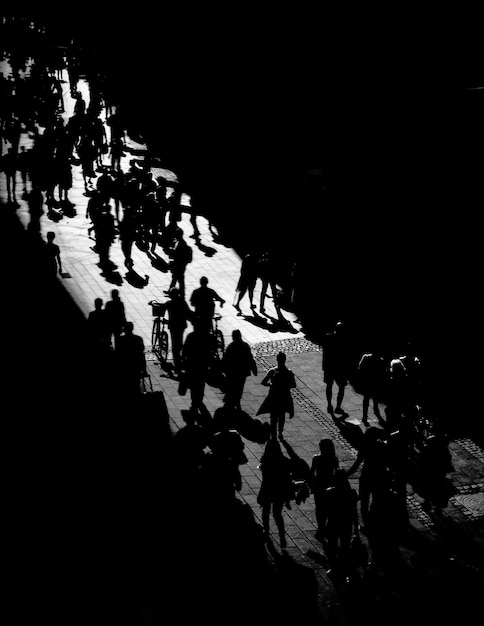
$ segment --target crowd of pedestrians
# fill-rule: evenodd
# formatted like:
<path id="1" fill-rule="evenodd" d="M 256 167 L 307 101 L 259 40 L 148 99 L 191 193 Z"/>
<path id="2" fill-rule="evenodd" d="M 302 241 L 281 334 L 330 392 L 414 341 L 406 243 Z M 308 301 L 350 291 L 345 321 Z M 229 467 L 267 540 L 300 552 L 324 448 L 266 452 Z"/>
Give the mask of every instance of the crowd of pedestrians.
<path id="1" fill-rule="evenodd" d="M 1 138 L 3 172 L 6 177 L 9 202 L 17 203 L 16 172 L 21 171 L 24 197 L 28 200 L 32 230 L 37 231 L 45 202 L 51 219 L 59 219 L 75 210 L 68 194 L 72 186 L 72 165 L 80 165 L 88 201 L 86 215 L 101 267 L 109 272 L 111 246 L 119 239 L 127 270 L 133 270 L 133 244 L 155 259 L 158 244 L 170 257 L 171 282 L 165 293 L 174 368 L 180 380 L 180 393 L 190 392 L 190 409 L 185 415 L 187 427 L 198 443 L 192 447 L 194 474 L 201 469 L 217 485 L 210 497 L 230 500 L 241 488 L 240 465 L 246 462 L 241 433 L 214 420 L 204 403 L 205 388 L 217 357 L 212 321 L 217 301 L 221 307 L 226 301 L 210 286 L 207 276 L 200 277 L 200 285 L 187 299 L 184 276 L 193 254 L 179 225 L 182 212 L 182 190 L 176 184 L 169 195 L 166 179 L 153 177 L 149 163 L 138 164 L 134 158 L 126 172 L 120 167 L 125 148 L 125 127 L 119 107 L 103 100 L 94 84 L 88 105 L 78 89 L 79 72 L 74 57 L 66 59 L 71 96 L 75 99 L 74 114 L 66 121 L 59 68 L 31 58 L 28 74 L 14 68 L 9 78 L 0 74 Z M 322 439 L 305 481 L 314 501 L 318 539 L 322 542 L 332 570 L 348 579 L 361 562 L 361 533 L 367 537 L 375 562 L 384 561 L 394 552 L 408 528 L 406 486 L 416 475 L 429 477 L 423 490 L 428 506 L 445 506 L 441 485 L 451 467 L 445 435 L 426 416 L 422 393 L 424 386 L 424 367 L 412 345 L 402 354 L 385 355 L 376 347 L 355 357 L 345 322 L 339 320 L 322 341 L 322 375 L 329 413 L 337 423 L 345 422 L 345 389 L 350 381 L 363 396 L 361 423 L 365 428 L 354 464 L 347 468 L 341 467 L 332 439 Z M 269 390 L 255 417 L 269 415 L 269 424 L 260 461 L 261 483 L 257 501 L 261 507 L 264 534 L 268 541 L 271 513 L 278 529 L 281 549 L 287 546 L 283 511 L 296 499 L 294 485 L 298 477 L 293 458 L 283 453 L 285 419 L 296 417 L 292 392 L 297 386 L 296 376 L 287 365 L 287 354 L 278 352 L 277 365 L 264 374 L 260 384 Z M 121 393 L 131 399 L 141 396 L 141 380 L 147 376 L 145 345 L 127 316 L 118 290 L 113 290 L 108 303 L 97 297 L 86 323 L 92 356 L 99 369 L 114 368 Z M 239 329 L 235 331 L 219 366 L 224 375 L 224 408 L 241 415 L 246 378 L 258 375 L 257 364 Z M 258 278 L 262 283 L 259 310 L 264 314 L 266 297 L 272 297 L 277 315 L 281 317 L 273 258 L 266 252 L 248 254 L 243 260 L 233 306 L 242 315 L 241 303 L 247 294 L 251 310 L 255 312 L 254 291 Z M 53 274 L 62 270 L 60 251 L 49 232 L 46 245 Z M 29 132 L 33 147 L 19 150 L 21 132 Z M 371 404 L 380 427 L 368 425 Z M 357 491 L 348 478 L 359 472 Z M 104 165 L 104 155 L 110 156 L 110 165 Z M 336 385 L 336 402 L 333 408 L 333 392 Z M 110 132 L 106 133 L 103 115 Z"/>

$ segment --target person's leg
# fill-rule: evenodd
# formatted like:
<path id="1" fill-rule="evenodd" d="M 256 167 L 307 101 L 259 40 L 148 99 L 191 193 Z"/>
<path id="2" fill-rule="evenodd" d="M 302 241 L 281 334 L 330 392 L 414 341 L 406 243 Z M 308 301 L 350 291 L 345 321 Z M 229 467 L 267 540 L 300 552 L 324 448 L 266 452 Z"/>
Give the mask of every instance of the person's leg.
<path id="1" fill-rule="evenodd" d="M 279 534 L 281 548 L 286 548 L 285 528 L 284 519 L 282 513 L 284 502 L 278 502 L 273 504 L 273 516 L 277 526 Z"/>
<path id="2" fill-rule="evenodd" d="M 344 395 L 345 389 L 345 385 L 342 384 L 338 385 L 337 401 L 336 405 L 335 412 L 342 413 L 344 412 L 342 408 L 342 403 Z"/>
<path id="3" fill-rule="evenodd" d="M 256 307 L 254 303 L 254 292 L 255 286 L 253 286 L 248 288 L 248 292 L 250 304 L 250 307 L 252 310 L 256 308 Z"/>
<path id="4" fill-rule="evenodd" d="M 326 391 L 327 405 L 327 409 L 330 414 L 333 414 L 334 410 L 333 409 L 332 402 L 333 380 L 328 378 L 326 382 Z"/>
<path id="5" fill-rule="evenodd" d="M 264 306 L 265 302 L 265 298 L 267 293 L 268 285 L 268 281 L 264 280 L 263 279 L 260 297 L 260 307 L 259 307 L 261 312 L 264 312 L 265 308 Z"/>
<path id="6" fill-rule="evenodd" d="M 269 504 L 265 504 L 262 508 L 262 519 L 264 531 L 267 535 L 269 532 L 270 527 L 269 525 L 270 515 L 271 505 Z"/>
<path id="7" fill-rule="evenodd" d="M 277 434 L 278 414 L 274 412 L 270 412 L 270 417 L 271 437 L 276 440 Z"/>
<path id="8" fill-rule="evenodd" d="M 279 415 L 278 422 L 278 435 L 281 440 L 283 437 L 283 433 L 285 422 L 285 413 L 286 412 L 282 411 Z"/>

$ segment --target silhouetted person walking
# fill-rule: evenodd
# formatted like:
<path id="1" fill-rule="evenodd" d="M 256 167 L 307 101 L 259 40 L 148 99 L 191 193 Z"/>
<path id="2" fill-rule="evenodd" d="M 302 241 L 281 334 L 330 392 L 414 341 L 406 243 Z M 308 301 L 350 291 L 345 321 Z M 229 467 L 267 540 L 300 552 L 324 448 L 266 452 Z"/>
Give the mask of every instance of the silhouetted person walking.
<path id="1" fill-rule="evenodd" d="M 265 300 L 269 286 L 271 287 L 273 302 L 278 318 L 283 317 L 278 303 L 278 296 L 277 292 L 274 262 L 272 255 L 267 252 L 263 253 L 258 262 L 258 274 L 262 283 L 260 297 L 260 312 L 265 314 Z"/>
<path id="2" fill-rule="evenodd" d="M 339 466 L 339 462 L 333 441 L 326 437 L 319 442 L 319 453 L 313 456 L 311 465 L 310 484 L 314 499 L 316 518 L 318 529 L 316 534 L 316 538 L 321 539 L 326 535 L 326 525 L 328 514 L 328 488 L 333 484 L 335 473 Z"/>
<path id="3" fill-rule="evenodd" d="M 242 260 L 239 279 L 236 288 L 234 307 L 240 316 L 241 314 L 240 303 L 246 294 L 248 293 L 250 303 L 250 307 L 253 311 L 256 307 L 254 304 L 254 291 L 258 276 L 258 256 L 254 253 L 248 253 Z"/>
<path id="4" fill-rule="evenodd" d="M 182 297 L 179 289 L 173 288 L 170 292 L 170 298 L 165 305 L 168 316 L 169 324 L 169 328 L 171 339 L 173 360 L 174 366 L 179 375 L 182 369 L 182 364 L 181 355 L 183 347 L 183 339 L 188 323 L 193 317 L 193 313 L 186 302 Z"/>
<path id="5" fill-rule="evenodd" d="M 200 287 L 194 290 L 190 297 L 190 303 L 194 310 L 195 316 L 199 325 L 209 331 L 212 330 L 213 317 L 215 312 L 215 302 L 219 302 L 221 307 L 223 307 L 225 300 L 214 290 L 208 286 L 208 278 L 203 275 L 200 279 Z"/>
<path id="6" fill-rule="evenodd" d="M 40 233 L 40 219 L 44 212 L 43 210 L 44 200 L 42 192 L 38 187 L 34 187 L 28 194 L 27 200 L 28 204 L 30 217 L 30 221 L 27 228 L 28 228 L 29 232 L 36 233 Z"/>
<path id="7" fill-rule="evenodd" d="M 108 269 L 113 265 L 112 261 L 110 259 L 110 249 L 115 240 L 116 232 L 114 218 L 110 209 L 110 205 L 102 205 L 99 213 L 94 224 L 94 228 L 96 241 L 96 250 L 99 255 L 99 265 L 103 270 Z"/>
<path id="8" fill-rule="evenodd" d="M 57 274 L 62 272 L 62 264 L 59 246 L 54 242 L 56 236 L 53 231 L 49 231 L 46 236 L 47 242 L 45 247 L 48 273 L 51 278 L 55 278 Z"/>
<path id="9" fill-rule="evenodd" d="M 87 318 L 87 322 L 88 336 L 92 353 L 94 358 L 99 357 L 103 359 L 109 354 L 111 347 L 110 340 L 111 336 L 107 310 L 106 312 L 102 298 L 96 298 L 94 302 L 94 310 L 90 312 Z"/>
<path id="10" fill-rule="evenodd" d="M 175 243 L 170 254 L 172 261 L 170 265 L 172 276 L 171 282 L 169 288 L 165 293 L 168 295 L 173 288 L 178 285 L 182 299 L 185 299 L 185 273 L 187 265 L 192 261 L 193 253 L 192 249 L 186 242 L 183 237 L 183 233 L 180 228 L 176 230 Z"/>
<path id="11" fill-rule="evenodd" d="M 12 147 L 11 146 L 1 158 L 0 168 L 5 174 L 7 186 L 7 190 L 8 202 L 16 202 L 16 183 L 17 161 L 17 156 Z"/>
<path id="12" fill-rule="evenodd" d="M 232 332 L 232 341 L 227 347 L 223 356 L 222 365 L 225 376 L 225 403 L 239 409 L 241 408 L 241 399 L 243 394 L 246 378 L 252 374 L 257 375 L 257 366 L 250 348 L 249 344 L 243 340 L 240 330 L 237 329 Z"/>
<path id="13" fill-rule="evenodd" d="M 358 364 L 358 384 L 363 396 L 363 412 L 362 421 L 364 425 L 368 426 L 368 411 L 371 399 L 373 402 L 374 413 L 380 423 L 384 423 L 379 408 L 379 402 L 384 390 L 385 378 L 385 362 L 381 355 L 374 351 L 363 354 Z"/>
<path id="14" fill-rule="evenodd" d="M 355 461 L 347 471 L 347 476 L 351 476 L 361 465 L 361 470 L 359 480 L 359 488 L 360 510 L 363 524 L 365 529 L 369 522 L 369 517 L 370 503 L 372 495 L 377 488 L 386 470 L 386 462 L 383 437 L 382 436 L 383 431 L 376 427 L 369 427 L 365 432 Z"/>
<path id="15" fill-rule="evenodd" d="M 125 394 L 131 396 L 139 392 L 139 384 L 142 377 L 146 376 L 146 362 L 143 338 L 134 334 L 134 324 L 129 321 L 124 324 L 124 334 L 119 337 L 115 352 L 119 369 L 120 381 L 120 390 Z"/>
<path id="16" fill-rule="evenodd" d="M 328 513 L 326 527 L 326 539 L 324 544 L 331 566 L 337 569 L 339 574 L 345 577 L 346 582 L 350 582 L 350 574 L 352 569 L 350 555 L 352 540 L 355 536 L 359 536 L 358 527 L 358 512 L 357 507 L 358 495 L 355 489 L 351 487 L 345 471 L 341 469 L 336 469 L 333 484 L 328 488 L 326 501 Z"/>
<path id="17" fill-rule="evenodd" d="M 269 392 L 256 414 L 259 415 L 269 413 L 271 426 L 271 435 L 274 439 L 278 435 L 282 440 L 286 412 L 291 419 L 294 415 L 294 405 L 290 390 L 296 387 L 296 381 L 293 372 L 286 367 L 286 356 L 283 352 L 279 352 L 277 356 L 277 366 L 270 369 L 266 374 L 261 382 L 262 385 L 269 387 Z"/>
<path id="18" fill-rule="evenodd" d="M 191 395 L 191 405 L 190 409 L 194 417 L 198 421 L 206 422 L 208 411 L 203 402 L 206 383 L 210 366 L 214 357 L 215 349 L 214 336 L 203 327 L 195 325 L 194 330 L 188 334 L 184 342 L 182 350 L 182 364 L 184 371 L 184 378 Z"/>
<path id="19" fill-rule="evenodd" d="M 326 334 L 323 345 L 322 367 L 324 374 L 324 381 L 326 385 L 327 411 L 332 415 L 335 413 L 344 414 L 342 406 L 345 390 L 348 380 L 349 359 L 348 354 L 348 345 L 345 326 L 343 322 L 339 321 L 332 332 Z M 338 386 L 338 390 L 336 404 L 336 408 L 333 409 L 332 400 L 332 394 L 334 382 Z"/>
<path id="20" fill-rule="evenodd" d="M 119 290 L 113 289 L 111 292 L 111 300 L 108 301 L 105 306 L 108 322 L 110 337 L 110 341 L 113 337 L 114 348 L 116 348 L 120 337 L 124 329 L 126 322 L 126 316 L 124 304 L 121 299 L 119 294 Z"/>
<path id="21" fill-rule="evenodd" d="M 266 445 L 259 465 L 262 475 L 262 479 L 257 501 L 262 508 L 263 529 L 267 540 L 269 538 L 270 526 L 270 516 L 272 512 L 279 534 L 281 548 L 286 548 L 285 525 L 282 512 L 284 505 L 291 509 L 290 503 L 292 482 L 290 459 L 285 456 L 278 441 L 271 438 Z"/>

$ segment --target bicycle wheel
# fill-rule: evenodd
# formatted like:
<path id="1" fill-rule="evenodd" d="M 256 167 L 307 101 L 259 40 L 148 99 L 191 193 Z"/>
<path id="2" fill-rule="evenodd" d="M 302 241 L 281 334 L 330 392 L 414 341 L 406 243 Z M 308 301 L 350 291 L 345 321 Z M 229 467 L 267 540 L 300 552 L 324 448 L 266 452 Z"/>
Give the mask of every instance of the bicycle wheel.
<path id="1" fill-rule="evenodd" d="M 224 354 L 225 348 L 225 343 L 223 334 L 221 330 L 217 329 L 215 332 L 216 347 L 217 353 L 221 358 Z"/>
<path id="2" fill-rule="evenodd" d="M 160 321 L 157 317 L 153 321 L 152 331 L 151 338 L 152 351 L 155 352 L 159 345 L 160 333 Z"/>
<path id="3" fill-rule="evenodd" d="M 159 345 L 158 347 L 161 357 L 166 361 L 168 357 L 169 343 L 169 339 L 167 331 L 163 330 L 160 332 L 159 339 Z"/>

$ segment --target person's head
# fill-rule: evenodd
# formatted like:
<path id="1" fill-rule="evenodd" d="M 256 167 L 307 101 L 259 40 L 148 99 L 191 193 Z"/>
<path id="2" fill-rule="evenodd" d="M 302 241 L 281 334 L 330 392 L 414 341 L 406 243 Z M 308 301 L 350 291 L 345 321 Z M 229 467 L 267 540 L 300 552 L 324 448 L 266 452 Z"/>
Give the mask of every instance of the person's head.
<path id="1" fill-rule="evenodd" d="M 278 365 L 281 366 L 285 365 L 286 361 L 286 354 L 283 352 L 279 352 L 276 357 Z"/>
<path id="2" fill-rule="evenodd" d="M 127 321 L 124 326 L 125 334 L 130 335 L 132 335 L 134 330 L 134 326 L 133 322 Z"/>
<path id="3" fill-rule="evenodd" d="M 242 340 L 242 338 L 241 332 L 239 329 L 235 329 L 232 333 L 232 340 L 238 342 Z"/>
<path id="4" fill-rule="evenodd" d="M 208 285 L 208 278 L 206 276 L 202 276 L 200 279 L 200 285 L 204 287 Z"/>
<path id="5" fill-rule="evenodd" d="M 172 299 L 176 299 L 180 297 L 180 290 L 177 288 L 172 288 L 169 293 L 169 297 Z"/>
<path id="6" fill-rule="evenodd" d="M 319 447 L 321 454 L 327 455 L 330 456 L 335 456 L 336 453 L 334 443 L 332 439 L 328 438 L 322 438 L 319 443 Z"/>
<path id="7" fill-rule="evenodd" d="M 100 310 L 102 308 L 103 304 L 103 300 L 100 298 L 96 298 L 94 301 L 94 305 L 96 310 Z"/>
<path id="8" fill-rule="evenodd" d="M 53 242 L 56 236 L 54 232 L 52 231 L 48 231 L 46 237 L 48 242 Z"/>
<path id="9" fill-rule="evenodd" d="M 115 300 L 119 299 L 119 290 L 115 289 L 114 288 L 111 292 L 111 296 L 113 300 Z"/>

